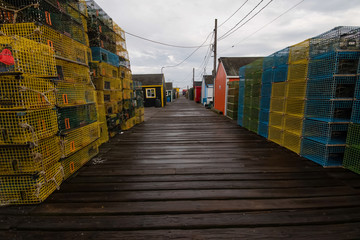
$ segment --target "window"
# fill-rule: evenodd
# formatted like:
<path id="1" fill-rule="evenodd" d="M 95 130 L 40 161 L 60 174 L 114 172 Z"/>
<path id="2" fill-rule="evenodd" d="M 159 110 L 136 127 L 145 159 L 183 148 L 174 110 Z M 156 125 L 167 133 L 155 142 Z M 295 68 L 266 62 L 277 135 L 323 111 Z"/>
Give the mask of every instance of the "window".
<path id="1" fill-rule="evenodd" d="M 156 98 L 156 95 L 155 88 L 147 88 L 146 91 L 146 97 L 149 98 Z"/>

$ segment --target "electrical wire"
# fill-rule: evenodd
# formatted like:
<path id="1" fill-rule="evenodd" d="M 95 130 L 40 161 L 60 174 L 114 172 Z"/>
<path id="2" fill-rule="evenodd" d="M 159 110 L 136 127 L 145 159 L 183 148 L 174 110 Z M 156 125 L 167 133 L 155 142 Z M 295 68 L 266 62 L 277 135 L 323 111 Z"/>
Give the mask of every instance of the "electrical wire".
<path id="1" fill-rule="evenodd" d="M 250 15 L 264 0 L 261 0 L 250 12 L 237 23 L 233 27 L 220 37 L 218 39 L 220 40 L 226 35 L 238 26 L 242 21 L 246 19 L 246 17 Z"/>
<path id="2" fill-rule="evenodd" d="M 219 29 L 222 25 L 223 25 L 235 15 L 248 1 L 249 0 L 246 0 L 232 15 L 226 19 L 223 23 L 218 26 Z"/>
<path id="3" fill-rule="evenodd" d="M 232 34 L 238 30 L 246 24 L 256 16 L 270 4 L 273 0 L 271 0 L 257 12 L 250 18 L 245 22 L 237 28 L 231 32 L 226 35 L 228 36 L 226 36 L 219 40 L 222 40 L 228 37 Z"/>
<path id="4" fill-rule="evenodd" d="M 303 2 L 306 0 L 301 0 L 301 1 L 294 5 L 290 8 L 288 9 L 284 12 L 272 20 L 261 27 L 257 30 L 251 34 L 244 38 L 240 41 L 233 45 L 232 46 L 231 48 L 236 47 L 234 46 L 244 41 L 257 33 L 269 25 L 274 22 L 281 17 L 295 8 Z"/>
<path id="5" fill-rule="evenodd" d="M 123 31 L 127 34 L 140 39 L 154 43 L 166 46 L 178 48 L 197 48 L 209 46 L 210 45 L 203 45 L 203 44 L 199 46 L 184 46 L 169 44 L 153 40 L 143 37 L 140 36 L 132 33 L 130 33 L 126 31 Z"/>
<path id="6" fill-rule="evenodd" d="M 180 63 L 173 65 L 161 67 L 164 68 L 172 68 L 180 66 L 182 64 L 192 56 L 196 52 L 202 47 L 203 47 L 208 40 L 208 39 L 213 32 L 211 32 L 207 37 L 203 43 L 199 46 L 188 56 L 182 61 Z"/>

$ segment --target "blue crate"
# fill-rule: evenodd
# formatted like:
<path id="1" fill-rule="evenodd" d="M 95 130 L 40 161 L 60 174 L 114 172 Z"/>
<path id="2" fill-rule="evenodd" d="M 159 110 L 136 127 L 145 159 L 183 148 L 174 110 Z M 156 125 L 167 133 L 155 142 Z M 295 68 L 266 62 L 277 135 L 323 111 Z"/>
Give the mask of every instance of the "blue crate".
<path id="1" fill-rule="evenodd" d="M 359 27 L 349 26 L 339 26 L 310 39 L 310 58 L 312 58 L 322 54 L 330 51 L 347 50 L 360 50 L 360 41 L 359 43 L 360 35 Z"/>
<path id="2" fill-rule="evenodd" d="M 245 91 L 245 87 L 240 86 L 239 88 L 238 101 L 239 106 L 240 104 L 244 104 Z"/>
<path id="3" fill-rule="evenodd" d="M 265 84 L 271 83 L 273 80 L 273 70 L 272 68 L 270 69 L 264 70 L 262 76 L 262 83 Z"/>
<path id="4" fill-rule="evenodd" d="M 261 136 L 265 138 L 268 138 L 268 124 L 266 123 L 259 122 L 258 130 L 258 134 Z"/>
<path id="5" fill-rule="evenodd" d="M 306 119 L 303 124 L 303 137 L 306 137 L 308 139 L 325 144 L 332 144 L 330 145 L 339 144 L 345 144 L 347 135 L 348 129 L 349 124 L 335 123 L 325 122 L 307 119 Z"/>
<path id="6" fill-rule="evenodd" d="M 120 65 L 120 61 L 119 56 L 111 52 L 99 47 L 91 47 L 92 55 L 92 60 L 94 61 L 105 62 L 112 65 L 116 67 L 119 67 Z"/>
<path id="7" fill-rule="evenodd" d="M 281 66 L 286 65 L 288 64 L 289 56 L 289 47 L 287 47 L 274 53 L 274 66 L 277 67 Z"/>
<path id="8" fill-rule="evenodd" d="M 355 100 L 353 104 L 353 108 L 351 120 L 352 123 L 356 123 L 360 124 L 360 100 Z"/>
<path id="9" fill-rule="evenodd" d="M 264 82 L 261 86 L 261 97 L 271 97 L 272 84 L 270 83 L 265 83 L 264 85 Z"/>
<path id="10" fill-rule="evenodd" d="M 285 82 L 287 79 L 288 69 L 288 65 L 282 65 L 275 67 L 273 75 L 273 82 Z"/>
<path id="11" fill-rule="evenodd" d="M 241 79 L 245 79 L 245 75 L 246 65 L 241 67 L 240 66 L 239 73 L 239 78 Z"/>
<path id="12" fill-rule="evenodd" d="M 357 80 L 355 88 L 355 98 L 356 100 L 360 100 L 360 74 L 357 78 Z"/>
<path id="13" fill-rule="evenodd" d="M 243 126 L 243 114 L 239 112 L 238 111 L 238 116 L 237 123 L 239 126 Z"/>
<path id="14" fill-rule="evenodd" d="M 352 111 L 354 101 L 348 100 L 343 101 L 341 100 L 307 100 L 305 108 L 305 117 L 308 119 L 317 120 L 327 122 L 341 122 L 345 123 L 350 122 Z"/>
<path id="15" fill-rule="evenodd" d="M 271 97 L 262 97 L 260 100 L 260 109 L 263 110 L 268 110 L 270 109 Z"/>
<path id="16" fill-rule="evenodd" d="M 259 115 L 259 122 L 266 123 L 268 124 L 269 122 L 269 111 L 264 110 L 260 110 Z"/>
<path id="17" fill-rule="evenodd" d="M 331 77 L 336 74 L 341 75 L 353 75 L 357 74 L 359 65 L 360 52 L 329 52 L 316 56 L 309 61 L 308 78 L 311 79 Z"/>
<path id="18" fill-rule="evenodd" d="M 263 59 L 263 69 L 264 71 L 269 70 L 271 70 L 273 67 L 275 63 L 275 55 L 274 53 L 268 56 Z"/>
<path id="19" fill-rule="evenodd" d="M 240 79 L 239 82 L 239 88 L 242 87 L 244 88 L 245 86 L 245 80 L 244 79 Z"/>
<path id="20" fill-rule="evenodd" d="M 306 98 L 309 99 L 347 99 L 355 97 L 355 93 L 356 77 L 354 76 L 337 76 L 335 77 L 330 77 L 319 79 L 309 79 L 307 82 L 307 94 Z"/>
<path id="21" fill-rule="evenodd" d="M 308 159 L 325 167 L 336 166 L 342 166 L 342 164 L 344 156 L 345 149 L 345 145 L 329 145 L 314 141 L 311 140 L 306 138 L 302 139 L 301 151 L 300 155 Z"/>

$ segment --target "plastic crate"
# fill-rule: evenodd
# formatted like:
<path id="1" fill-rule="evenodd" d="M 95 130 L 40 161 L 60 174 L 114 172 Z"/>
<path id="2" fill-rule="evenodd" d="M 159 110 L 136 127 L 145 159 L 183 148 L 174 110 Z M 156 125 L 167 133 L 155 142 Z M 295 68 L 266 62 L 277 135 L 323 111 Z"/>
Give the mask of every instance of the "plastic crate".
<path id="1" fill-rule="evenodd" d="M 283 129 L 296 135 L 302 135 L 303 127 L 303 121 L 304 121 L 303 117 L 301 117 L 294 115 L 293 115 L 288 114 L 284 115 L 284 122 Z"/>
<path id="2" fill-rule="evenodd" d="M 273 83 L 272 86 L 272 90 L 271 97 L 274 98 L 278 98 L 285 97 L 286 93 L 287 86 L 287 82 L 282 82 L 280 83 Z"/>
<path id="3" fill-rule="evenodd" d="M 265 83 L 264 85 L 264 82 L 261 86 L 261 97 L 271 97 L 272 85 L 271 83 Z"/>
<path id="4" fill-rule="evenodd" d="M 360 52 L 349 52 L 330 52 L 319 55 L 311 59 L 309 63 L 309 79 L 313 79 L 322 78 L 332 77 L 335 75 L 351 75 L 355 76 L 357 74 L 359 66 L 359 62 Z"/>
<path id="5" fill-rule="evenodd" d="M 18 175 L 0 176 L 0 196 L 2 196 L 0 199 L 0 205 L 9 205 L 32 204 L 37 204 L 42 202 L 53 192 L 57 189 L 59 189 L 64 177 L 64 171 L 60 163 L 56 163 L 51 167 L 43 172 L 31 175 Z"/>
<path id="6" fill-rule="evenodd" d="M 308 82 L 304 81 L 289 81 L 287 85 L 286 93 L 286 97 L 289 98 L 299 98 L 303 99 L 306 97 L 306 93 L 307 85 Z"/>
<path id="7" fill-rule="evenodd" d="M 251 120 L 253 120 L 258 121 L 259 119 L 259 114 L 260 110 L 257 108 L 251 108 L 251 115 L 250 113 Z"/>
<path id="8" fill-rule="evenodd" d="M 337 100 L 333 101 L 323 100 L 307 100 L 305 110 L 305 117 L 313 120 L 317 120 L 327 122 L 349 122 L 351 117 L 353 105 L 353 101 L 345 101 Z"/>
<path id="9" fill-rule="evenodd" d="M 255 108 L 259 109 L 260 107 L 260 97 L 252 97 L 251 100 L 251 108 Z"/>
<path id="10" fill-rule="evenodd" d="M 360 148 L 356 148 L 347 146 L 345 149 L 343 164 L 343 167 L 348 169 L 358 174 L 360 174 Z"/>
<path id="11" fill-rule="evenodd" d="M 61 108 L 58 109 L 58 111 L 59 130 L 63 133 L 79 127 L 87 125 L 97 121 L 97 111 L 96 104 L 92 103 L 92 104 L 81 105 Z"/>
<path id="12" fill-rule="evenodd" d="M 288 65 L 282 65 L 275 67 L 273 70 L 273 77 L 272 82 L 276 83 L 280 82 L 284 82 L 287 81 L 288 75 Z"/>
<path id="13" fill-rule="evenodd" d="M 265 123 L 269 123 L 269 113 L 270 115 L 269 111 L 264 110 L 260 110 L 259 115 L 259 122 Z"/>
<path id="14" fill-rule="evenodd" d="M 44 171 L 57 162 L 60 158 L 61 153 L 60 148 L 60 144 L 59 137 L 53 135 L 52 137 L 40 140 L 37 146 L 20 145 L 0 146 L 0 175 L 12 175 L 27 174 L 31 174 L 39 172 Z"/>
<path id="15" fill-rule="evenodd" d="M 27 38 L 34 41 L 47 45 L 53 49 L 55 55 L 62 58 L 87 65 L 89 61 L 87 54 L 87 46 L 73 39 L 69 36 L 63 34 L 45 25 L 39 25 L 32 22 L 29 23 L 5 24 L 1 26 L 1 31 L 7 35 L 11 36 L 15 35 Z"/>
<path id="16" fill-rule="evenodd" d="M 259 121 L 256 119 L 251 119 L 249 124 L 249 128 L 248 129 L 253 132 L 255 133 L 259 133 L 258 132 Z"/>
<path id="17" fill-rule="evenodd" d="M 56 92 L 57 106 L 62 107 L 80 105 L 91 103 L 96 103 L 96 92 L 93 86 L 89 85 L 86 85 L 78 83 L 70 83 L 66 82 L 56 81 L 56 87 L 57 91 Z"/>
<path id="18" fill-rule="evenodd" d="M 260 108 L 261 110 L 265 110 L 269 111 L 270 110 L 270 106 L 271 98 L 269 97 L 261 97 L 260 102 Z"/>
<path id="19" fill-rule="evenodd" d="M 306 40 L 297 44 L 290 46 L 289 51 L 289 64 L 295 63 L 299 61 L 309 59 L 310 39 Z"/>
<path id="20" fill-rule="evenodd" d="M 268 138 L 268 125 L 269 124 L 265 123 L 259 121 L 258 132 L 259 135 L 265 138 Z"/>
<path id="21" fill-rule="evenodd" d="M 325 144 L 332 144 L 330 145 L 339 144 L 345 144 L 347 135 L 348 128 L 348 124 L 344 124 L 324 122 L 320 121 L 310 120 L 308 119 L 304 121 L 303 134 L 303 136 L 310 140 L 316 141 Z"/>
<path id="22" fill-rule="evenodd" d="M 338 76 L 334 77 L 330 77 L 321 79 L 311 79 L 306 83 L 308 84 L 307 91 L 307 99 L 350 99 L 354 98 L 355 93 L 356 77 Z"/>
<path id="23" fill-rule="evenodd" d="M 348 146 L 355 147 L 360 149 L 360 124 L 356 124 L 350 123 L 348 128 L 348 132 L 347 136 L 346 143 Z"/>
<path id="24" fill-rule="evenodd" d="M 268 139 L 278 144 L 278 145 L 283 146 L 283 130 L 279 128 L 275 127 L 269 125 L 268 134 Z"/>
<path id="25" fill-rule="evenodd" d="M 95 61 L 104 62 L 112 65 L 116 67 L 120 67 L 120 63 L 119 56 L 111 52 L 99 47 L 91 47 L 92 55 L 93 60 Z"/>
<path id="26" fill-rule="evenodd" d="M 54 107 L 56 102 L 55 99 L 55 86 L 49 81 L 40 78 L 36 78 L 24 75 L 25 76 L 2 76 L 0 82 L 0 110 L 7 110 L 22 109 L 26 110 Z"/>
<path id="27" fill-rule="evenodd" d="M 78 128 L 66 133 L 61 136 L 62 156 L 64 158 L 70 156 L 70 155 L 75 153 L 86 146 L 92 142 L 96 141 L 100 136 L 99 124 L 98 122 L 94 122 L 94 123 Z"/>
<path id="28" fill-rule="evenodd" d="M 56 60 L 57 76 L 57 80 L 74 83 L 90 84 L 91 83 L 90 76 L 89 67 L 85 65 L 67 61 L 57 58 Z"/>
<path id="29" fill-rule="evenodd" d="M 355 100 L 357 101 L 354 101 L 352 110 L 351 121 L 352 123 L 356 123 L 360 124 L 360 100 Z"/>
<path id="30" fill-rule="evenodd" d="M 244 115 L 243 120 L 243 127 L 247 129 L 250 129 L 250 122 L 251 120 L 249 116 L 248 115 Z"/>
<path id="31" fill-rule="evenodd" d="M 285 130 L 283 133 L 283 146 L 288 149 L 298 154 L 300 154 L 302 137 L 301 136 L 301 135 L 294 134 L 293 132 L 289 132 Z"/>
<path id="32" fill-rule="evenodd" d="M 0 74 L 11 74 L 22 73 L 31 75 L 35 77 L 56 77 L 57 75 L 55 64 L 54 52 L 49 46 L 29 40 L 25 38 L 17 36 L 12 37 L 0 36 L 0 50 L 3 57 L 0 63 Z"/>
<path id="33" fill-rule="evenodd" d="M 30 143 L 36 146 L 39 140 L 53 136 L 57 133 L 58 127 L 56 113 L 56 109 L 43 109 L 41 110 L 17 111 L 0 111 L 0 129 L 1 133 L 0 138 L 0 145 L 11 145 L 15 144 L 20 145 L 26 145 Z"/>
<path id="34" fill-rule="evenodd" d="M 262 83 L 264 84 L 273 82 L 273 78 L 274 72 L 272 68 L 270 68 L 265 70 L 264 69 L 262 76 Z"/>
<path id="35" fill-rule="evenodd" d="M 360 50 L 359 35 L 359 28 L 352 26 L 339 26 L 317 36 L 312 38 L 310 41 L 310 56 L 313 57 L 330 51 L 347 50 Z"/>
<path id="36" fill-rule="evenodd" d="M 275 67 L 288 64 L 289 58 L 289 47 L 287 47 L 278 51 L 273 54 L 274 56 L 274 65 Z"/>
<path id="37" fill-rule="evenodd" d="M 285 98 L 281 98 L 273 97 L 272 99 L 271 97 L 270 108 L 270 112 L 274 112 L 283 113 L 285 112 Z"/>
<path id="38" fill-rule="evenodd" d="M 285 99 L 285 113 L 288 114 L 297 115 L 295 116 L 303 117 L 304 115 L 304 113 L 305 99 L 297 98 L 292 98 L 290 97 Z"/>
<path id="39" fill-rule="evenodd" d="M 239 87 L 239 94 L 238 103 L 239 105 L 243 105 L 244 103 L 244 91 L 245 91 L 244 87 Z"/>
<path id="40" fill-rule="evenodd" d="M 284 115 L 283 113 L 271 112 L 269 114 L 269 126 L 276 127 L 282 129 L 284 126 Z"/>
<path id="41" fill-rule="evenodd" d="M 325 167 L 337 166 L 341 166 L 343 161 L 345 149 L 345 145 L 329 145 L 314 141 L 311 140 L 303 137 L 301 151 L 301 156 L 306 158 Z"/>
<path id="42" fill-rule="evenodd" d="M 307 60 L 302 60 L 295 63 L 292 63 L 288 65 L 288 74 L 287 78 L 289 82 L 292 81 L 306 81 L 308 77 L 309 71 L 308 73 L 309 65 L 309 60 L 305 59 Z"/>

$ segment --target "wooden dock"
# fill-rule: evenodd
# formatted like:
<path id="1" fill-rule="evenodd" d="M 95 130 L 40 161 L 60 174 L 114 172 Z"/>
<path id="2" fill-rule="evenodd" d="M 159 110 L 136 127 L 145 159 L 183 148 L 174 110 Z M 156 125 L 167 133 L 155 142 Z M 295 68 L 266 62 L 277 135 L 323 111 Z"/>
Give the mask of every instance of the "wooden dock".
<path id="1" fill-rule="evenodd" d="M 99 157 L 89 163 L 61 186 L 61 190 L 56 192 L 42 204 L 34 206 L 8 207 L 0 208 L 0 239 L 53 240 L 123 239 L 127 240 L 138 239 L 191 239 L 195 240 L 248 239 L 360 239 L 360 176 L 344 169 L 324 168 L 238 126 L 235 122 L 204 108 L 199 104 L 181 98 L 165 107 L 146 109 L 146 121 L 130 130 L 113 138 L 110 143 L 101 146 Z"/>

